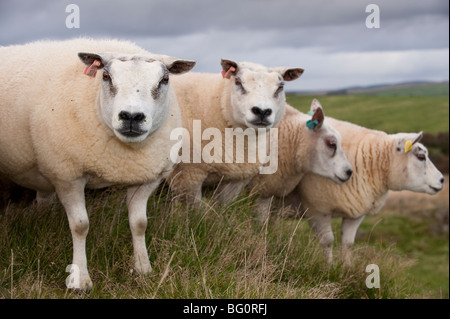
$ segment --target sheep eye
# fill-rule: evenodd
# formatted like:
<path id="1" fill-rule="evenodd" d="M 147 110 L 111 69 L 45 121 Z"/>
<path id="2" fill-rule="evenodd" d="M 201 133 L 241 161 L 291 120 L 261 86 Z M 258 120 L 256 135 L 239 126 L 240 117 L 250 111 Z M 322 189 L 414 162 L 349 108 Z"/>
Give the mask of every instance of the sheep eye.
<path id="1" fill-rule="evenodd" d="M 103 80 L 106 81 L 110 80 L 110 78 L 109 74 L 105 71 L 103 73 Z"/>
<path id="2" fill-rule="evenodd" d="M 242 86 L 242 82 L 241 79 L 237 78 L 235 78 L 234 83 L 241 90 L 242 94 L 243 94 L 247 93 L 246 89 L 245 91 L 243 84 Z"/>
<path id="3" fill-rule="evenodd" d="M 280 84 L 274 94 L 274 95 L 276 98 L 279 94 L 280 93 L 283 91 L 284 87 L 284 83 L 280 83 Z"/>
<path id="4" fill-rule="evenodd" d="M 336 141 L 333 139 L 326 139 L 325 142 L 327 147 L 333 151 L 333 157 L 335 153 L 336 153 L 337 147 Z"/>
<path id="5" fill-rule="evenodd" d="M 421 161 L 425 161 L 426 160 L 426 156 L 423 154 L 417 154 L 416 157 Z"/>
<path id="6" fill-rule="evenodd" d="M 165 74 L 161 80 L 160 83 L 163 84 L 168 84 L 169 80 L 169 75 L 167 74 Z"/>

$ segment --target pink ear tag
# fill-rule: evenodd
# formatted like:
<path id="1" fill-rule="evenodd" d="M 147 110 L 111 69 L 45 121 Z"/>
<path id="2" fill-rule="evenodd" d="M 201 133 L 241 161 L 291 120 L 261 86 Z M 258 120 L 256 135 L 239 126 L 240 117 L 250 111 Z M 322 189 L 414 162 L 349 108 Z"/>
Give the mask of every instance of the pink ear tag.
<path id="1" fill-rule="evenodd" d="M 85 68 L 84 73 L 84 74 L 89 76 L 91 77 L 95 77 L 97 72 L 97 69 L 101 64 L 99 60 L 94 60 L 92 64 L 88 67 Z"/>
<path id="2" fill-rule="evenodd" d="M 232 66 L 227 70 L 229 71 L 225 72 L 222 69 L 221 75 L 222 73 L 223 78 L 225 78 L 229 79 L 231 76 L 233 71 L 234 72 L 236 69 Z"/>

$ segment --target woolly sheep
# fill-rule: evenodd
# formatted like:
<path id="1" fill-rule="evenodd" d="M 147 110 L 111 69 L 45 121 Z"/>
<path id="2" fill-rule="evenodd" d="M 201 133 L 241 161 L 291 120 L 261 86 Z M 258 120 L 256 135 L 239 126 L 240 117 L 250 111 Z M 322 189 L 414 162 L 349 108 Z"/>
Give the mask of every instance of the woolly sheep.
<path id="1" fill-rule="evenodd" d="M 93 287 L 87 268 L 85 244 L 89 223 L 85 205 L 84 189 L 121 185 L 127 186 L 127 201 L 134 252 L 134 266 L 139 273 L 146 273 L 151 270 L 145 240 L 145 230 L 147 225 L 146 206 L 148 197 L 173 167 L 168 153 L 175 142 L 169 139 L 171 130 L 183 124 L 175 93 L 171 87 L 168 74 L 186 72 L 194 66 L 195 62 L 150 53 L 131 43 L 114 40 L 98 40 L 81 38 L 60 42 L 45 41 L 0 48 L 0 81 L 2 88 L 0 92 L 0 147 L 0 171 L 17 184 L 36 190 L 38 202 L 48 198 L 55 192 L 66 210 L 73 239 L 73 264 L 78 266 L 80 275 L 74 288 L 87 289 Z M 102 70 L 100 75 L 95 76 L 96 70 Z"/>
<path id="2" fill-rule="evenodd" d="M 304 69 L 298 68 L 268 68 L 261 65 L 247 62 L 237 62 L 221 59 L 223 77 L 218 74 L 191 73 L 175 77 L 172 82 L 179 101 L 185 127 L 189 134 L 189 145 L 183 145 L 183 153 L 187 147 L 191 149 L 195 142 L 194 120 L 201 120 L 201 129 L 215 128 L 222 137 L 226 135 L 224 131 L 228 128 L 247 130 L 247 128 L 258 129 L 264 129 L 264 134 L 268 134 L 267 130 L 278 125 L 285 112 L 285 104 L 284 81 L 293 81 L 302 75 Z M 202 195 L 202 186 L 230 183 L 227 185 L 242 184 L 244 180 L 248 181 L 252 176 L 258 173 L 261 166 L 261 162 L 252 163 L 248 161 L 241 164 L 234 159 L 228 164 L 220 155 L 219 158 L 211 163 L 200 162 L 196 163 L 192 161 L 177 164 L 169 179 L 171 190 L 176 194 L 183 197 L 189 202 L 200 203 Z M 219 190 L 220 195 L 219 200 L 226 201 L 231 192 L 226 187 Z M 223 150 L 222 154 L 235 154 L 234 150 L 225 149 L 226 145 L 223 140 L 219 142 Z M 202 140 L 201 149 L 205 147 L 208 141 Z M 247 145 L 243 152 L 248 152 Z"/>
<path id="3" fill-rule="evenodd" d="M 249 189 L 253 189 L 260 197 L 258 204 L 258 220 L 263 221 L 269 217 L 270 204 L 273 197 L 283 198 L 294 189 L 306 173 L 311 172 L 330 179 L 336 183 L 341 184 L 347 181 L 352 173 L 352 168 L 341 147 L 341 136 L 334 128 L 325 121 L 323 110 L 318 100 L 314 99 L 311 106 L 312 117 L 302 113 L 288 105 L 286 107 L 286 113 L 279 125 L 278 146 L 278 170 L 273 174 L 257 174 L 248 185 Z M 307 127 L 310 121 L 317 121 L 316 126 Z"/>
<path id="4" fill-rule="evenodd" d="M 432 194 L 439 192 L 443 188 L 444 182 L 443 175 L 438 171 L 428 157 L 428 152 L 424 145 L 418 143 L 422 137 L 422 133 L 408 133 L 386 134 L 385 132 L 368 129 L 343 121 L 327 118 L 330 124 L 340 132 L 343 140 L 342 147 L 354 169 L 354 173 L 347 183 L 340 185 L 335 184 L 324 178 L 314 174 L 307 174 L 301 181 L 296 189 L 292 192 L 287 201 L 296 205 L 301 204 L 306 211 L 306 217 L 324 249 L 324 253 L 328 262 L 332 263 L 332 247 L 334 239 L 331 226 L 331 218 L 342 218 L 341 233 L 343 259 L 346 264 L 351 263 L 351 248 L 354 242 L 357 229 L 365 216 L 378 213 L 384 204 L 389 190 L 407 190 Z"/>

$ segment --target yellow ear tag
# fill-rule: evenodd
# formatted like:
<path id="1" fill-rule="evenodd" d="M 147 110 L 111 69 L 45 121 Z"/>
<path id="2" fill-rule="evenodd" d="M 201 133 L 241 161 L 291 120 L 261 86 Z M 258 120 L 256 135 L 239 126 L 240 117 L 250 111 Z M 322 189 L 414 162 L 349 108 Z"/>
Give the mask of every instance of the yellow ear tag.
<path id="1" fill-rule="evenodd" d="M 412 141 L 408 140 L 405 143 L 404 149 L 405 153 L 409 152 L 412 148 Z"/>

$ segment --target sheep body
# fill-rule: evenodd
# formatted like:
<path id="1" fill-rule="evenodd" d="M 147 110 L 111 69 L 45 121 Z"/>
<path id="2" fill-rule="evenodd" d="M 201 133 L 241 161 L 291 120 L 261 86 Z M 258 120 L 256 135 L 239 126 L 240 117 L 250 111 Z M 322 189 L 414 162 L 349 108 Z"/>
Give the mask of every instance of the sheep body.
<path id="1" fill-rule="evenodd" d="M 113 136 L 98 119 L 97 92 L 101 77 L 90 79 L 83 74 L 83 66 L 75 55 L 81 51 L 118 51 L 130 53 L 147 53 L 132 43 L 109 40 L 94 40 L 78 39 L 66 42 L 62 45 L 57 42 L 38 42 L 22 46 L 4 47 L 0 49 L 0 56 L 4 62 L 0 67 L 2 88 L 0 95 L 2 117 L 0 121 L 2 132 L 0 139 L 2 150 L 0 157 L 0 168 L 18 184 L 43 192 L 53 191 L 53 187 L 50 181 L 54 179 L 73 180 L 85 174 L 89 175 L 88 185 L 92 187 L 102 187 L 114 184 L 138 184 L 154 180 L 171 167 L 172 163 L 169 159 L 169 151 L 173 144 L 168 138 L 173 128 L 182 126 L 180 111 L 175 102 L 171 104 L 171 113 L 164 126 L 159 129 L 145 145 L 133 147 L 113 138 Z M 172 90 L 170 99 L 176 102 L 176 96 Z"/>
<path id="2" fill-rule="evenodd" d="M 84 201 L 84 187 L 96 188 L 117 185 L 128 186 L 127 203 L 133 240 L 135 267 L 138 272 L 146 273 L 151 270 L 144 236 L 147 223 L 146 214 L 147 199 L 163 178 L 169 174 L 174 164 L 170 158 L 170 151 L 176 142 L 169 139 L 172 129 L 182 126 L 181 115 L 173 88 L 164 86 L 162 99 L 151 98 L 149 83 L 139 80 L 140 76 L 158 81 L 160 74 L 170 71 L 176 63 L 174 74 L 191 68 L 195 62 L 178 60 L 165 56 L 152 54 L 129 42 L 80 38 L 61 42 L 46 41 L 0 48 L 0 84 L 0 131 L 0 173 L 22 186 L 36 190 L 38 201 L 51 198 L 55 190 L 66 211 L 73 239 L 73 264 L 79 267 L 79 284 L 72 288 L 89 289 L 92 285 L 87 269 L 85 243 L 89 222 Z M 121 123 L 116 116 L 108 116 L 111 112 L 107 99 L 114 101 L 114 97 L 120 97 L 120 101 L 112 106 L 121 105 L 121 101 L 138 101 L 136 105 L 122 105 L 138 111 L 147 106 L 150 117 L 141 112 L 140 125 L 148 129 L 144 139 L 139 135 L 132 143 L 134 136 L 120 136 L 109 121 Z M 83 71 L 91 55 L 104 69 L 103 76 L 86 77 Z M 123 75 L 131 81 L 111 82 L 111 73 L 118 78 Z M 84 61 L 80 52 L 94 52 L 82 55 L 88 60 Z M 163 112 L 154 111 L 153 103 Z"/>
<path id="3" fill-rule="evenodd" d="M 384 132 L 365 128 L 354 124 L 330 118 L 326 119 L 340 132 L 343 138 L 342 147 L 354 170 L 353 175 L 346 184 L 338 185 L 316 174 L 306 174 L 297 187 L 290 195 L 287 201 L 297 206 L 301 205 L 306 211 L 306 216 L 324 248 L 327 261 L 332 262 L 332 246 L 334 239 L 331 227 L 331 219 L 335 217 L 342 217 L 342 245 L 344 261 L 349 264 L 351 255 L 350 249 L 353 245 L 356 232 L 364 216 L 378 213 L 385 203 L 389 190 L 409 190 L 433 194 L 442 189 L 444 180 L 442 175 L 430 161 L 425 147 L 419 143 L 422 133 L 408 133 L 388 134 Z M 412 149 L 405 152 L 405 145 L 409 141 L 412 145 Z"/>
<path id="4" fill-rule="evenodd" d="M 288 194 L 295 188 L 306 173 L 313 171 L 334 179 L 336 183 L 343 183 L 335 177 L 338 176 L 345 180 L 350 177 L 351 167 L 346 158 L 340 146 L 341 140 L 340 134 L 330 125 L 325 121 L 322 125 L 320 129 L 312 130 L 308 129 L 306 124 L 308 120 L 311 120 L 311 116 L 302 113 L 287 104 L 286 109 L 286 113 L 278 128 L 278 157 L 279 155 L 278 170 L 273 174 L 255 176 L 249 184 L 250 189 L 256 187 L 259 194 L 263 197 L 283 197 Z M 327 149 L 323 147 L 323 142 L 333 139 L 336 150 L 335 154 Z M 322 159 L 329 164 L 321 166 L 317 165 L 318 159 Z M 319 104 L 318 100 L 313 100 L 312 111 L 315 107 L 314 104 Z"/>
<path id="5" fill-rule="evenodd" d="M 260 127 L 268 128 L 277 126 L 284 114 L 285 100 L 284 92 L 275 93 L 283 79 L 292 80 L 298 78 L 304 70 L 300 69 L 269 69 L 259 65 L 247 62 L 237 63 L 227 60 L 222 60 L 224 73 L 235 72 L 231 76 L 223 78 L 220 74 L 192 73 L 174 77 L 172 83 L 175 89 L 180 105 L 184 125 L 190 136 L 189 145 L 183 145 L 183 149 L 190 148 L 191 157 L 190 161 L 177 164 L 169 178 L 172 191 L 176 194 L 183 195 L 189 201 L 200 202 L 202 186 L 231 183 L 235 182 L 243 185 L 253 176 L 259 173 L 262 164 L 258 157 L 254 163 L 247 161 L 240 163 L 236 162 L 237 149 L 235 144 L 226 142 L 226 129 L 243 130 Z M 205 163 L 202 158 L 201 163 L 195 163 L 192 159 L 195 140 L 194 120 L 200 120 L 202 130 L 209 128 L 217 129 L 221 139 L 222 157 L 215 154 L 215 160 L 211 163 Z M 251 109 L 255 104 L 265 110 L 270 110 L 270 115 L 262 120 L 260 124 L 253 125 Z M 208 144 L 210 140 L 201 140 L 200 151 Z M 218 192 L 228 198 L 234 195 L 227 194 L 229 190 Z M 249 146 L 246 142 L 243 151 L 247 155 Z M 224 201 L 228 200 L 219 196 L 219 200 Z M 265 129 L 262 134 L 270 135 Z M 239 193 L 239 189 L 233 193 Z M 254 133 L 259 134 L 255 129 Z"/>
<path id="6" fill-rule="evenodd" d="M 278 144 L 278 169 L 274 174 L 266 175 L 260 174 L 253 177 L 248 186 L 260 195 L 258 203 L 258 219 L 263 222 L 269 217 L 271 198 L 283 198 L 295 188 L 306 173 L 313 172 L 331 179 L 337 183 L 343 183 L 351 177 L 352 169 L 341 147 L 341 136 L 324 118 L 322 107 L 315 98 L 311 105 L 312 116 L 302 113 L 290 106 L 286 105 L 286 113 L 279 125 Z M 306 126 L 309 120 L 314 121 L 316 118 L 318 123 L 314 128 L 310 129 Z"/>

